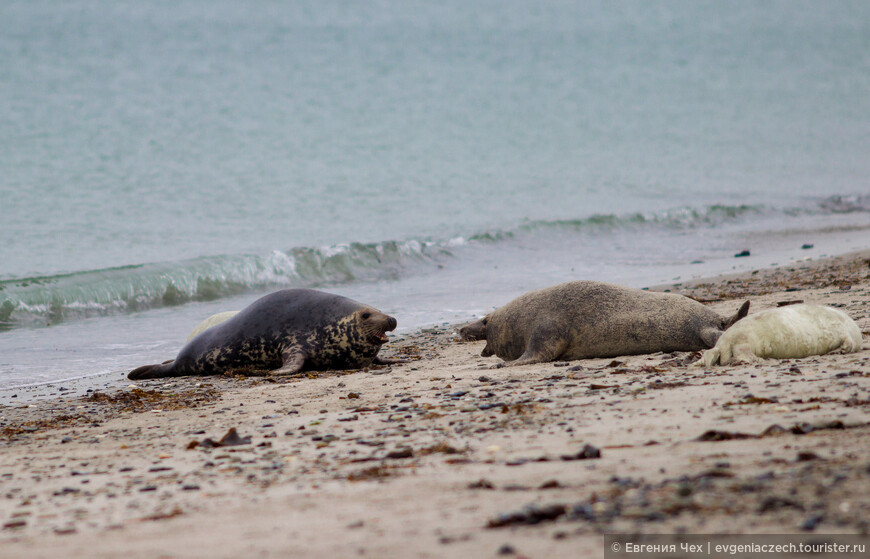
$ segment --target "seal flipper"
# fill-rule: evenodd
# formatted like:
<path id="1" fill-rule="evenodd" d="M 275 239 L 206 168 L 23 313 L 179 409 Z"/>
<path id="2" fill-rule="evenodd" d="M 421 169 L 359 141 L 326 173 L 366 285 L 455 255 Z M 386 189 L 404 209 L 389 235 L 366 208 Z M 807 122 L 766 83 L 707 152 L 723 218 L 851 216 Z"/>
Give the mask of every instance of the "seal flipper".
<path id="1" fill-rule="evenodd" d="M 748 300 L 742 304 L 737 313 L 727 320 L 724 325 L 723 330 L 726 330 L 740 320 L 746 317 L 748 313 L 750 305 L 750 301 Z"/>
<path id="2" fill-rule="evenodd" d="M 174 365 L 174 359 L 160 364 L 141 366 L 128 373 L 127 378 L 131 380 L 139 380 L 179 376 L 175 374 Z"/>
<path id="3" fill-rule="evenodd" d="M 504 363 L 505 366 L 518 366 L 530 364 L 554 361 L 564 353 L 568 345 L 568 339 L 562 334 L 562 330 L 556 323 L 548 323 L 539 326 L 534 330 L 527 343 L 525 351 L 520 357 L 513 361 Z"/>
<path id="4" fill-rule="evenodd" d="M 273 370 L 268 374 L 277 376 L 284 375 L 292 375 L 302 371 L 307 357 L 299 348 L 294 346 L 282 352 L 283 365 L 278 369 Z"/>
<path id="5" fill-rule="evenodd" d="M 377 356 L 372 360 L 372 364 L 379 365 L 384 365 L 401 364 L 410 362 L 410 359 L 394 358 L 384 358 Z"/>

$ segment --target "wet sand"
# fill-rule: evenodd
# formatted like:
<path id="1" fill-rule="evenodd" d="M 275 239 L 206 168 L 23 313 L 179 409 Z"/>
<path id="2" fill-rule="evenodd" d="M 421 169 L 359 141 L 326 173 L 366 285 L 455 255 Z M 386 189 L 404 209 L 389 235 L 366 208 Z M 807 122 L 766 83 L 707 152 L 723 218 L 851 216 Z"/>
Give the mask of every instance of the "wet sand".
<path id="1" fill-rule="evenodd" d="M 0 557 L 562 557 L 601 556 L 603 533 L 868 533 L 870 513 L 870 351 L 704 369 L 689 366 L 698 354 L 662 354 L 492 369 L 499 359 L 479 357 L 483 342 L 458 343 L 455 328 L 445 326 L 394 339 L 382 353 L 412 357 L 410 363 L 361 371 L 316 373 L 292 379 L 210 377 L 157 380 L 0 408 Z M 866 336 L 870 327 L 870 251 L 755 272 L 654 288 L 685 293 L 730 316 L 745 298 L 752 299 L 751 313 L 799 300 L 837 306 L 856 319 Z"/>

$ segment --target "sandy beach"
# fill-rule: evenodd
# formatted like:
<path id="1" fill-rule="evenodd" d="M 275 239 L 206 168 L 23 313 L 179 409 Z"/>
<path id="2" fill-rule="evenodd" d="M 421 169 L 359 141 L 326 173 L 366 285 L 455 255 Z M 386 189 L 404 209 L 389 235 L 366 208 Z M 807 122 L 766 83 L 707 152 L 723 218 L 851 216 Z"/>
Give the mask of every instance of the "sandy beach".
<path id="1" fill-rule="evenodd" d="M 870 351 L 706 369 L 689 366 L 699 354 L 680 353 L 493 368 L 499 359 L 479 357 L 484 342 L 459 343 L 455 327 L 444 326 L 392 339 L 381 354 L 412 358 L 409 363 L 358 371 L 313 373 L 301 378 L 211 377 L 163 380 L 0 406 L 0 557 L 182 558 L 193 557 L 601 557 L 604 533 L 867 533 L 870 529 Z M 856 320 L 866 336 L 870 327 L 870 251 L 761 271 L 654 288 L 688 294 L 727 316 L 750 298 L 753 313 L 795 300 L 837 306 Z"/>

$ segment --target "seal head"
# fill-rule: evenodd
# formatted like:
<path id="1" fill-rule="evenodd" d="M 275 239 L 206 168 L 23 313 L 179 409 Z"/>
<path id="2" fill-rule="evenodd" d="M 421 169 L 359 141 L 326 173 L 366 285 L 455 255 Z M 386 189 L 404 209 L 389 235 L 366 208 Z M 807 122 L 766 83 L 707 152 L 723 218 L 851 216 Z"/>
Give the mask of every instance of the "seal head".
<path id="1" fill-rule="evenodd" d="M 466 325 L 459 330 L 461 340 L 466 342 L 484 340 L 486 339 L 486 327 L 488 320 L 488 315 L 478 320 L 470 323 Z"/>

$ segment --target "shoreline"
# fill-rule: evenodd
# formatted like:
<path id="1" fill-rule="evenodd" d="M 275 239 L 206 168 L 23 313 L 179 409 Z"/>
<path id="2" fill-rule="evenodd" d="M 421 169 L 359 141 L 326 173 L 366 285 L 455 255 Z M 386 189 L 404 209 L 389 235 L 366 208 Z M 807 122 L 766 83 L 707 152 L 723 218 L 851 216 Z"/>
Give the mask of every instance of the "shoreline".
<path id="1" fill-rule="evenodd" d="M 870 431 L 870 348 L 857 353 L 703 369 L 689 366 L 693 354 L 658 354 L 490 369 L 499 359 L 479 357 L 483 342 L 455 343 L 454 324 L 427 329 L 393 340 L 384 355 L 407 354 L 413 362 L 359 371 L 314 373 L 291 379 L 209 377 L 161 379 L 121 387 L 0 406 L 0 472 L 5 498 L 0 501 L 0 556 L 62 557 L 341 556 L 397 557 L 492 556 L 561 557 L 600 556 L 603 533 L 780 533 L 869 534 L 870 504 L 858 497 L 870 491 L 870 449 L 862 442 Z M 721 314 L 730 314 L 739 298 L 751 298 L 750 314 L 795 299 L 838 306 L 856 319 L 865 335 L 870 331 L 870 250 L 779 267 L 651 288 L 683 293 L 705 301 Z M 240 438 L 224 440 L 220 440 L 233 428 Z"/>
<path id="2" fill-rule="evenodd" d="M 722 282 L 735 281 L 757 285 L 750 292 L 759 294 L 759 280 L 782 274 L 783 270 L 793 269 L 804 271 L 819 268 L 836 269 L 842 272 L 855 273 L 856 263 L 862 259 L 870 260 L 870 248 L 833 256 L 809 257 L 784 264 L 726 273 L 652 285 L 642 288 L 657 291 L 670 291 L 686 295 L 705 303 L 722 300 L 721 296 L 709 294 L 709 287 Z M 0 388 L 0 406 L 19 405 L 54 398 L 85 395 L 96 390 L 117 390 L 131 383 L 126 377 L 126 372 L 115 371 L 64 379 Z M 384 355 L 389 355 L 391 349 L 413 340 L 425 337 L 428 331 L 443 329 L 459 330 L 466 322 L 427 325 L 392 337 L 388 346 L 384 348 Z"/>

